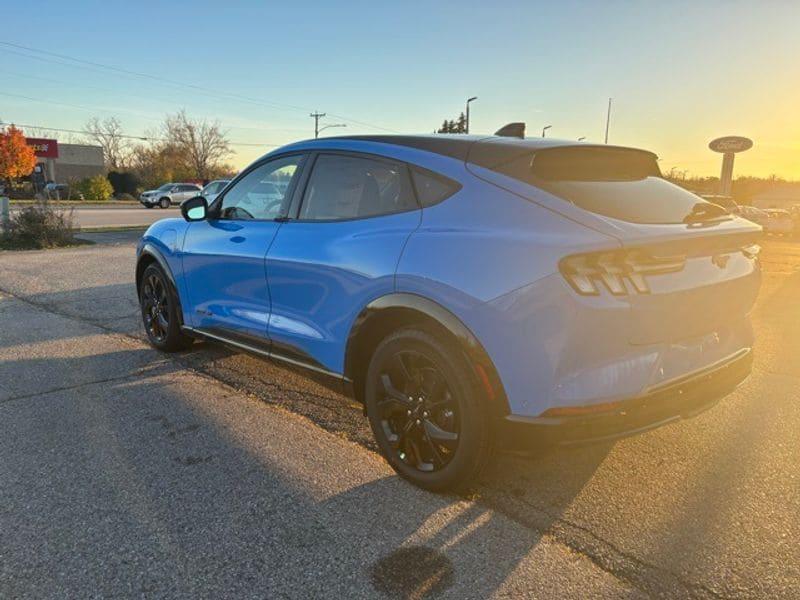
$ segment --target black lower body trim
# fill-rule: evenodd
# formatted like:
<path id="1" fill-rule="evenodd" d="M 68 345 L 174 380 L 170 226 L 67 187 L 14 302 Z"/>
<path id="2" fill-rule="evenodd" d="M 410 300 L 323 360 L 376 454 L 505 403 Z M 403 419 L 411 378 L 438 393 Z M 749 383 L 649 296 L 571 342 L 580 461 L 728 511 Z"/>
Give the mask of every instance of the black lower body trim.
<path id="1" fill-rule="evenodd" d="M 269 340 L 236 332 L 216 329 L 212 330 L 182 327 L 185 334 L 218 342 L 263 358 L 269 359 L 283 367 L 287 368 L 337 393 L 352 397 L 352 382 L 345 376 L 328 370 L 318 364 L 312 364 L 301 359 L 302 354 L 294 351 L 293 356 L 287 356 L 282 352 L 271 347 Z"/>

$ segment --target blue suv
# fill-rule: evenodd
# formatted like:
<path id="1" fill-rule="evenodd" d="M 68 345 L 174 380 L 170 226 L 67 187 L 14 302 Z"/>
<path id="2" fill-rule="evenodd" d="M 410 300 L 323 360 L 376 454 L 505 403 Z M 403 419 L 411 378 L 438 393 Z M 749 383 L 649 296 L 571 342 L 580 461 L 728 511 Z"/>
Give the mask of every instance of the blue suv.
<path id="1" fill-rule="evenodd" d="M 760 286 L 759 227 L 664 180 L 653 153 L 636 149 L 544 139 L 439 135 L 435 136 L 358 136 L 307 141 L 283 147 L 259 159 L 230 182 L 209 206 L 201 196 L 183 202 L 183 219 L 166 219 L 152 225 L 139 242 L 136 281 L 145 329 L 152 345 L 167 352 L 185 349 L 197 338 L 217 341 L 298 369 L 361 402 L 384 457 L 399 474 L 427 490 L 453 489 L 473 481 L 496 449 L 543 443 L 570 444 L 631 434 L 698 413 L 726 395 L 750 373 L 753 338 L 748 316 Z"/>

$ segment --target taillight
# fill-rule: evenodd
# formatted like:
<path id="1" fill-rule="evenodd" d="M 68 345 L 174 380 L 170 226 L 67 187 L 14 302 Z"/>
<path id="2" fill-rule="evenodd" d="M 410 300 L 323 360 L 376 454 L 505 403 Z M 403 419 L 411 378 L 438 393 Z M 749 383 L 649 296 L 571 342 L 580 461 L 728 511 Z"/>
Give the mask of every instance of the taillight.
<path id="1" fill-rule="evenodd" d="M 685 267 L 686 256 L 653 256 L 641 249 L 632 249 L 574 255 L 562 259 L 559 266 L 562 274 L 576 292 L 582 295 L 599 295 L 601 285 L 615 296 L 623 296 L 631 293 L 648 294 L 650 290 L 646 277 L 650 276 L 680 271 Z"/>

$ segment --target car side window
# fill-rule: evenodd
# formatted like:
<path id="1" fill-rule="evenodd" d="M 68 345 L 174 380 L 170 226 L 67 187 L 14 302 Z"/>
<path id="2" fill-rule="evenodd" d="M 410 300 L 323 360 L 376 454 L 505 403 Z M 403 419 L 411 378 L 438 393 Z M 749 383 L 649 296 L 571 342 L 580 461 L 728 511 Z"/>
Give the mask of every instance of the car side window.
<path id="1" fill-rule="evenodd" d="M 442 201 L 459 190 L 461 185 L 449 179 L 434 173 L 414 167 L 411 167 L 412 177 L 419 202 L 424 207 L 428 207 Z"/>
<path id="2" fill-rule="evenodd" d="M 405 165 L 388 161 L 346 155 L 320 154 L 316 160 L 307 185 L 300 212 L 299 219 L 325 221 L 358 218 L 394 213 L 418 208 Z"/>
<path id="3" fill-rule="evenodd" d="M 270 220 L 285 215 L 290 200 L 288 191 L 293 180 L 304 157 L 300 155 L 293 155 L 272 160 L 260 165 L 248 173 L 228 190 L 222 198 L 219 215 L 223 219 L 247 219 Z"/>

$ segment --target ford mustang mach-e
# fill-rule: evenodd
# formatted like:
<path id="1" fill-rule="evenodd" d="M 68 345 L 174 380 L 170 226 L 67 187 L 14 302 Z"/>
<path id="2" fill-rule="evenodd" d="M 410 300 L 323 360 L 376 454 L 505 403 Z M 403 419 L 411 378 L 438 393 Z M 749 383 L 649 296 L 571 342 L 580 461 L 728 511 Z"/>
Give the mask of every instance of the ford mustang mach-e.
<path id="1" fill-rule="evenodd" d="M 168 352 L 186 348 L 197 338 L 221 342 L 298 369 L 360 400 L 384 457 L 399 474 L 431 491 L 463 486 L 474 480 L 496 448 L 542 442 L 570 444 L 637 433 L 702 411 L 729 392 L 750 373 L 753 338 L 748 316 L 760 285 L 759 248 L 760 227 L 664 180 L 653 152 L 630 148 L 503 136 L 356 136 L 299 142 L 271 152 L 240 173 L 210 204 L 201 196 L 183 202 L 183 219 L 166 219 L 152 225 L 139 242 L 136 280 L 145 330 L 153 346 Z"/>

